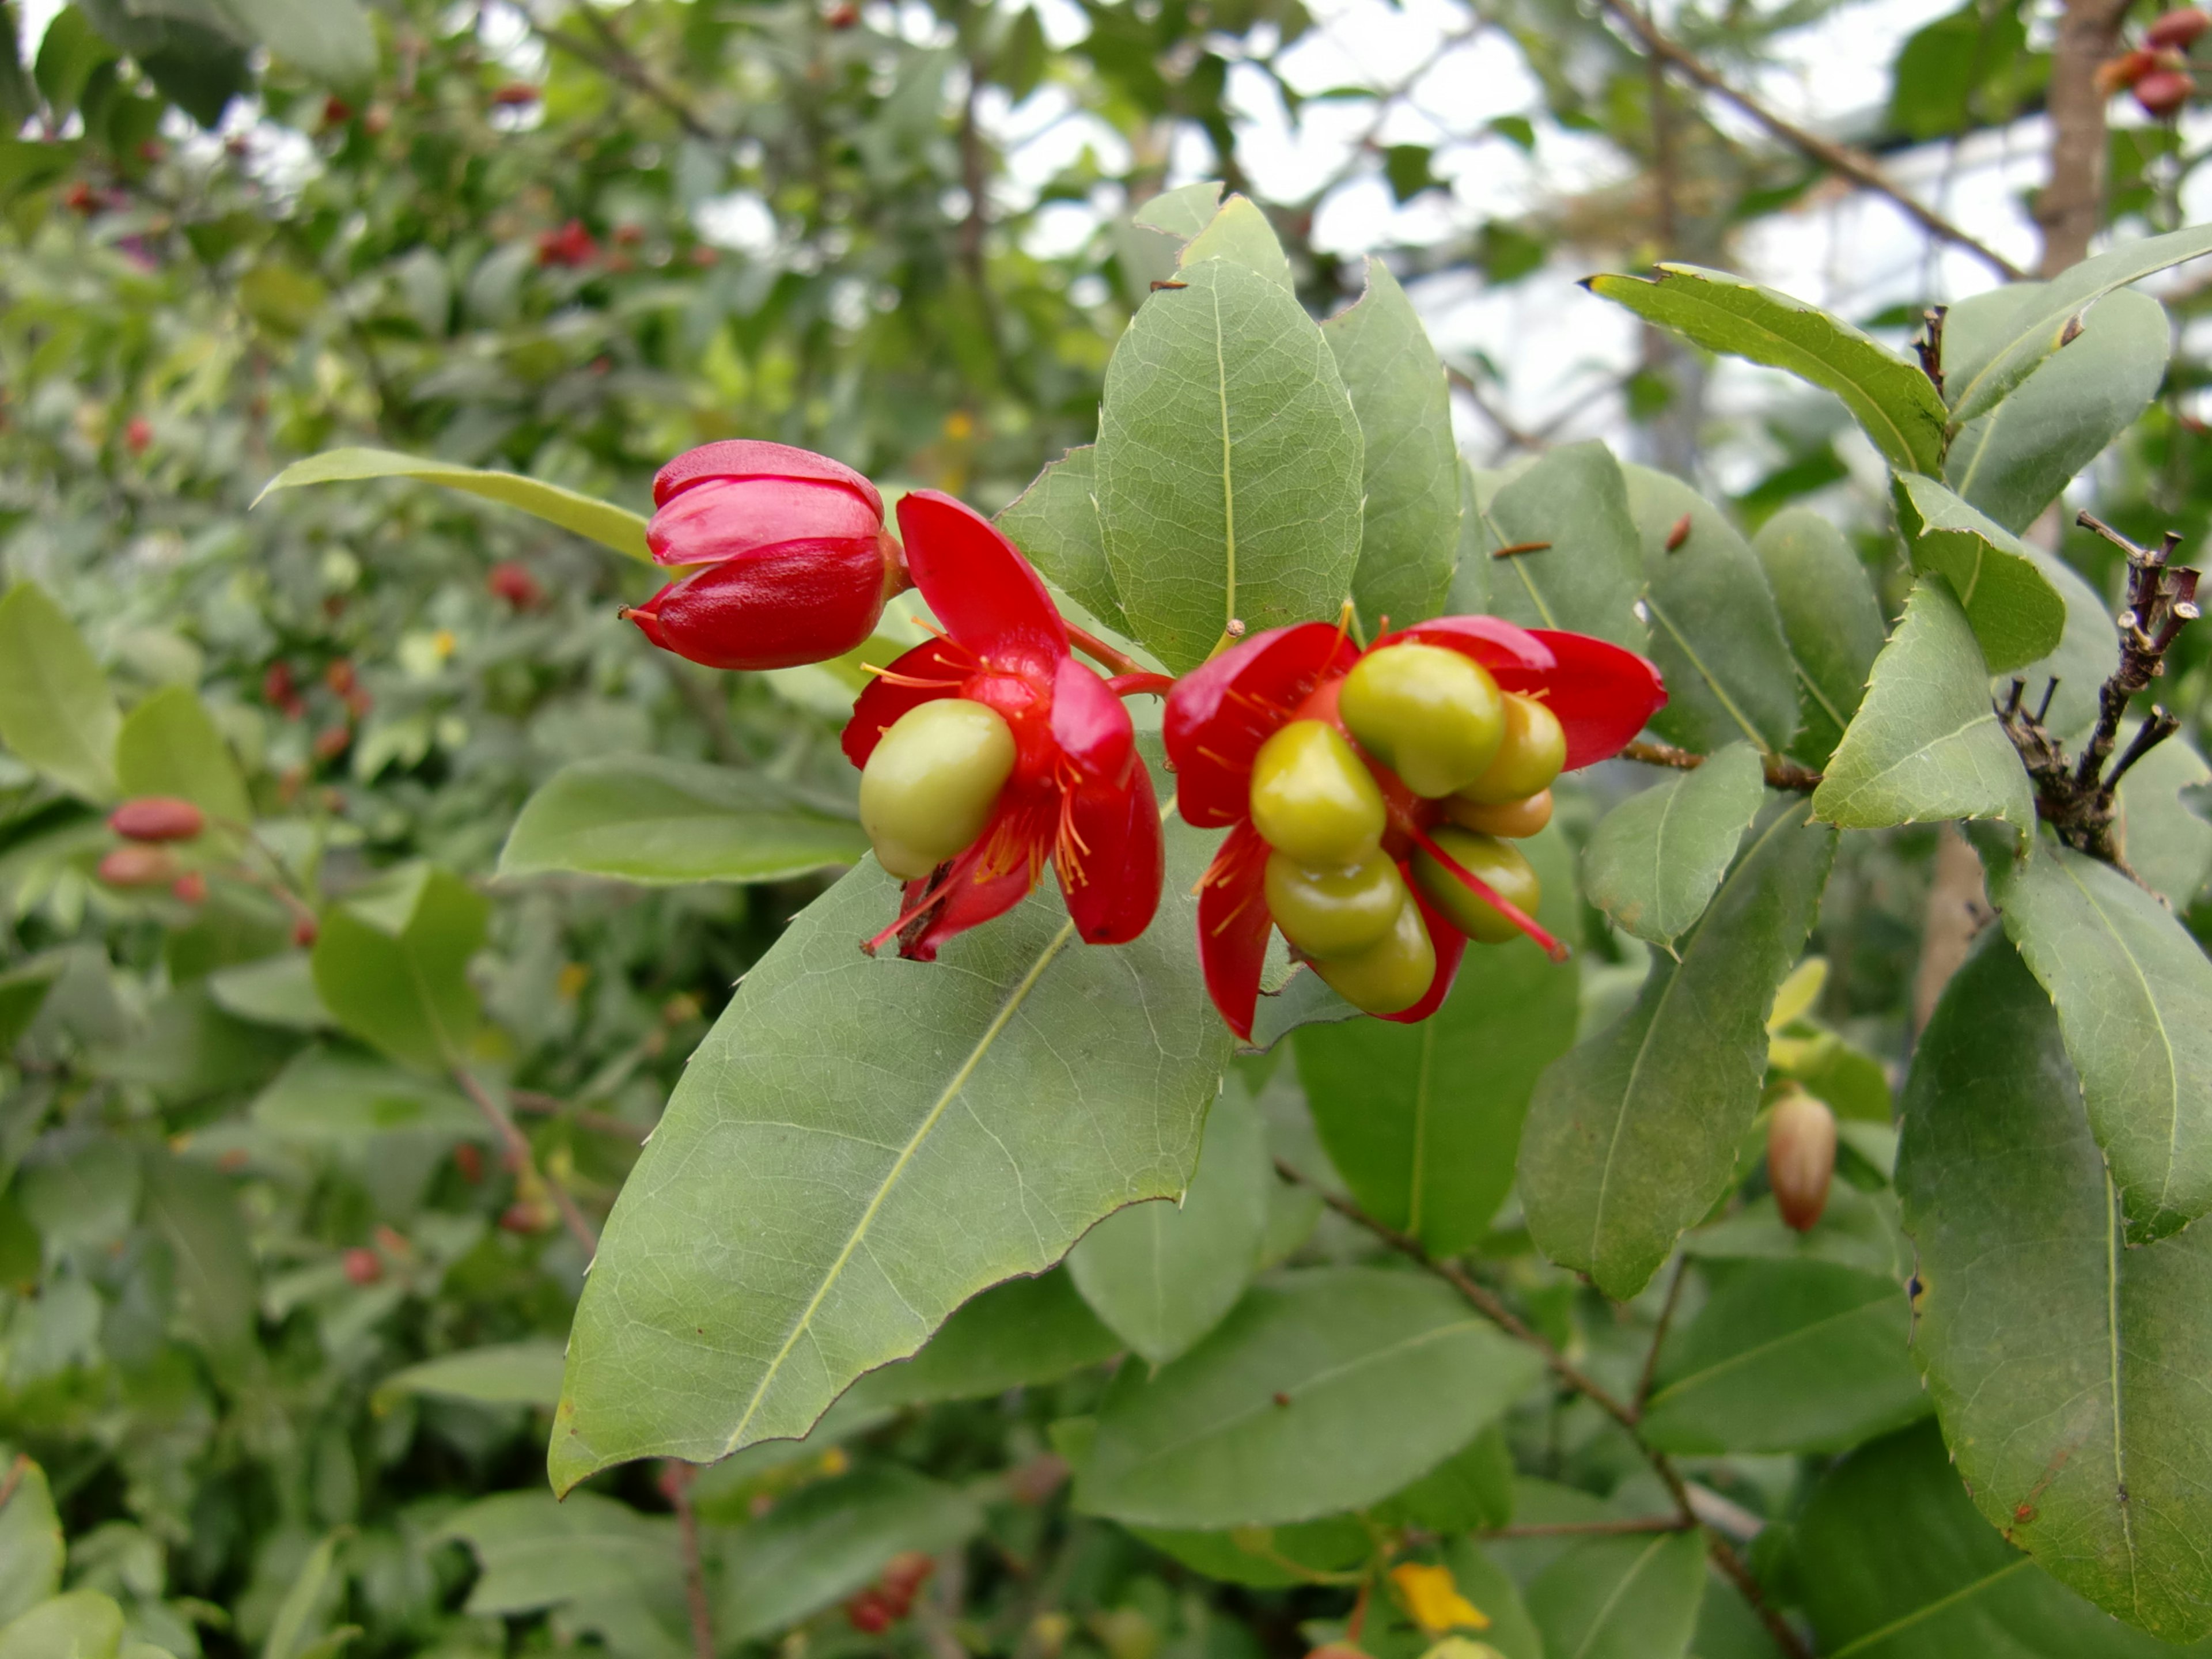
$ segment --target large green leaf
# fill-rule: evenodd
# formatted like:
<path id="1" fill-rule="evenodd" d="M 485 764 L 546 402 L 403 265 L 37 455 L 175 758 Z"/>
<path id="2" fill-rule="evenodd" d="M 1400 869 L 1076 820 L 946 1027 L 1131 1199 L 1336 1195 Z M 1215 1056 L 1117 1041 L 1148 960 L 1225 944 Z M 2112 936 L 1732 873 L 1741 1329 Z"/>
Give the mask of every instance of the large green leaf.
<path id="1" fill-rule="evenodd" d="M 1594 1539 L 1577 1544 L 1539 1573 L 1526 1590 L 1527 1610 L 1544 1638 L 1544 1652 L 1559 1659 L 1683 1659 L 1695 1628 L 1706 1579 L 1705 1544 L 1699 1534 L 1685 1532 Z"/>
<path id="2" fill-rule="evenodd" d="M 957 1310 L 915 1357 L 879 1369 L 861 1379 L 841 1401 L 841 1407 L 883 1408 L 1000 1395 L 1012 1389 L 1050 1383 L 1075 1370 L 1103 1362 L 1121 1351 L 1122 1341 L 1092 1313 L 1066 1272 L 1057 1270 L 1032 1278 L 1016 1279 L 988 1289 Z"/>
<path id="3" fill-rule="evenodd" d="M 191 800 L 212 817 L 239 826 L 252 821 L 252 811 L 244 779 L 222 736 L 197 696 L 185 686 L 172 686 L 158 690 L 135 707 L 122 723 L 115 742 L 115 763 L 119 790 L 129 796 L 169 795 Z"/>
<path id="4" fill-rule="evenodd" d="M 1538 1076 L 1573 1042 L 1578 1012 L 1578 971 L 1573 963 L 1553 963 L 1533 943 L 1516 941 L 1469 950 L 1450 994 L 1436 1015 L 1413 1025 L 1365 1018 L 1301 1029 L 1295 1040 L 1298 1074 L 1328 1159 L 1367 1212 L 1418 1238 L 1439 1257 L 1461 1254 L 1480 1243 L 1509 1190 L 1523 1119 Z M 1557 933 L 1572 932 L 1577 905 L 1569 849 L 1556 829 L 1523 844 L 1543 885 L 1540 919 Z"/>
<path id="5" fill-rule="evenodd" d="M 715 1604 L 715 1633 L 723 1641 L 753 1640 L 771 1635 L 854 1593 L 875 1579 L 893 1556 L 909 1550 L 934 1556 L 957 1547 L 982 1528 L 983 1516 L 975 1501 L 957 1489 L 902 1468 L 887 1467 L 860 1470 L 839 1480 L 811 1486 L 776 1505 L 766 1517 L 731 1534 L 723 1548 L 721 1581 Z"/>
<path id="6" fill-rule="evenodd" d="M 2175 264 L 2212 252 L 2212 226 L 2197 226 L 2131 242 L 2077 264 L 2006 307 L 1992 318 L 1993 325 L 1968 331 L 1947 325 L 1943 355 L 1946 398 L 1951 403 L 1953 427 L 1960 428 L 1996 406 L 2052 353 L 2080 344 L 2065 341 L 2068 328 L 2100 297 Z"/>
<path id="7" fill-rule="evenodd" d="M 2090 1124 L 2120 1193 L 2131 1243 L 2164 1237 L 2212 1207 L 2212 968 L 2197 941 L 2159 899 L 2112 868 L 2041 836 L 2025 861 L 1995 857 L 1990 873 L 1991 896 L 2004 916 L 2006 931 L 2055 1005 L 2065 1048 L 2079 1078 Z"/>
<path id="8" fill-rule="evenodd" d="M 2118 830 L 2127 864 L 2137 877 L 2178 909 L 2186 910 L 2212 872 L 2212 825 L 2183 802 L 2182 791 L 2196 789 L 2212 779 L 2212 770 L 2186 738 L 2178 735 L 2158 745 L 2129 770 L 2117 794 Z M 2123 751 L 2134 733 L 2127 725 L 2118 738 Z"/>
<path id="9" fill-rule="evenodd" d="M 44 590 L 27 581 L 17 583 L 0 602 L 0 740 L 22 761 L 86 800 L 105 802 L 115 794 L 113 753 L 120 718 L 105 674 L 70 621 Z"/>
<path id="10" fill-rule="evenodd" d="M 441 1072 L 459 1062 L 467 1051 L 479 1018 L 477 996 L 465 974 L 469 960 L 485 942 L 488 902 L 456 876 L 425 864 L 398 868 L 325 911 L 311 959 L 317 992 L 344 1029 L 396 1059 L 426 1071 Z"/>
<path id="11" fill-rule="evenodd" d="M 1478 477 L 1471 510 L 1476 514 L 1488 538 L 1464 549 L 1461 558 L 1486 560 L 1488 589 L 1496 614 L 1526 626 L 1588 633 L 1639 652 L 1648 648 L 1648 632 L 1636 608 L 1645 586 L 1642 549 L 1621 467 L 1602 442 L 1591 441 L 1552 449 L 1532 465 L 1487 492 Z M 1528 549 L 1497 559 L 1498 549 Z"/>
<path id="12" fill-rule="evenodd" d="M 0 1630 L 0 1659 L 116 1659 L 125 1635 L 125 1620 L 121 1609 L 111 1597 L 93 1590 L 79 1589 L 41 1601 Z"/>
<path id="13" fill-rule="evenodd" d="M 1643 466 L 1624 467 L 1629 507 L 1640 536 L 1647 589 L 1644 601 L 1652 620 L 1651 654 L 1665 675 L 1669 702 L 1652 720 L 1654 731 L 1702 752 L 1711 752 L 1741 737 L 1769 753 L 1787 748 L 1799 725 L 1797 678 L 1777 608 L 1755 554 L 1722 512 L 1680 481 Z M 1688 532 L 1677 542 L 1674 533 L 1687 518 Z"/>
<path id="14" fill-rule="evenodd" d="M 577 872 L 653 884 L 714 881 L 769 882 L 857 861 L 869 844 L 857 823 L 762 775 L 640 755 L 612 755 L 572 763 L 540 787 L 526 804 L 500 856 L 500 874 L 513 877 L 549 871 Z"/>
<path id="15" fill-rule="evenodd" d="M 1103 620 L 1125 630 L 1128 627 L 1107 560 L 1097 500 L 1097 450 L 1087 445 L 1067 450 L 1060 459 L 1047 465 L 1024 492 L 999 513 L 995 522 L 1045 577 Z"/>
<path id="16" fill-rule="evenodd" d="M 1584 852 L 1583 868 L 1587 896 L 1627 932 L 1656 945 L 1668 946 L 1702 915 L 1764 801 L 1764 772 L 1759 754 L 1749 743 L 1739 740 L 1720 750 L 1694 771 L 1676 774 L 1628 798 L 1599 822 Z"/>
<path id="17" fill-rule="evenodd" d="M 1361 615 L 1371 630 L 1386 617 L 1401 626 L 1438 614 L 1458 560 L 1461 465 L 1453 433 L 1446 374 L 1409 299 L 1381 259 L 1367 258 L 1364 291 L 1357 303 L 1325 323 L 1322 329 L 1348 390 L 1364 439 L 1363 532 L 1352 589 Z"/>
<path id="18" fill-rule="evenodd" d="M 1292 622 L 1334 616 L 1350 592 L 1360 537 L 1363 450 L 1358 420 L 1326 339 L 1288 290 L 1243 265 L 1218 258 L 1187 266 L 1181 286 L 1152 295 L 1120 342 L 1109 365 L 1097 456 L 1097 493 L 1107 559 L 1123 610 L 1138 637 L 1176 672 L 1202 662 L 1234 619 L 1252 633 Z"/>
<path id="19" fill-rule="evenodd" d="M 279 1604 L 261 1652 L 261 1659 L 319 1659 L 334 1650 L 325 1648 L 315 1639 L 328 1620 L 343 1583 L 342 1577 L 334 1584 L 338 1552 L 351 1530 L 328 1533 L 318 1541 L 293 1576 Z"/>
<path id="20" fill-rule="evenodd" d="M 40 1464 L 20 1454 L 0 1471 L 0 1481 L 12 1481 L 12 1490 L 5 1504 L 0 1505 L 0 1627 L 59 1592 L 65 1556 L 63 1534 L 45 1473 Z"/>
<path id="21" fill-rule="evenodd" d="M 428 482 L 516 507 L 629 557 L 650 562 L 651 555 L 645 540 L 647 520 L 637 514 L 560 486 L 507 472 L 482 470 L 377 449 L 353 447 L 326 452 L 288 466 L 265 487 L 257 502 L 274 491 L 312 484 L 401 477 Z"/>
<path id="22" fill-rule="evenodd" d="M 1532 1103 L 1519 1164 L 1520 1185 L 1534 1240 L 1553 1261 L 1591 1274 L 1606 1294 L 1623 1299 L 1638 1292 L 1668 1257 L 1679 1234 L 1702 1217 L 1730 1182 L 1740 1147 L 1754 1118 L 1766 1064 L 1768 1007 L 1807 939 L 1834 853 L 1835 832 L 1808 822 L 1804 803 L 1790 799 L 1770 807 L 1701 919 L 1679 945 L 1680 961 L 1657 957 L 1633 1006 L 1620 1020 L 1580 1044 L 1544 1074 Z"/>
<path id="23" fill-rule="evenodd" d="M 568 1379 L 548 1460 L 562 1490 L 599 1467 L 653 1453 L 708 1461 L 761 1439 L 800 1436 L 855 1376 L 915 1351 L 952 1310 L 989 1284 L 1049 1266 L 1094 1222 L 1121 1205 L 1181 1192 L 1198 1155 L 1201 1124 L 1231 1047 L 1196 971 L 1189 886 L 1209 854 L 1207 839 L 1171 825 L 1166 899 L 1146 935 L 1128 947 L 1085 947 L 1050 891 L 949 944 L 935 965 L 862 956 L 856 945 L 897 913 L 899 884 L 867 860 L 799 917 L 754 969 L 696 1054 L 611 1214 L 572 1331 Z"/>
<path id="24" fill-rule="evenodd" d="M 1814 307 L 1723 272 L 1683 264 L 1662 264 L 1650 279 L 1608 274 L 1588 279 L 1587 288 L 1709 349 L 1783 369 L 1838 394 L 1885 458 L 1899 471 L 1934 473 L 1942 466 L 1947 414 L 1942 399 L 1924 372 L 1841 319 Z"/>
<path id="25" fill-rule="evenodd" d="M 2045 574 L 2042 562 L 2013 535 L 1932 478 L 1901 473 L 1893 479 L 1893 495 L 1901 527 L 1917 570 L 1945 574 L 1965 610 L 1992 674 L 2008 673 L 2057 649 L 2065 629 L 2066 609 L 2063 598 Z"/>
<path id="26" fill-rule="evenodd" d="M 1713 1293 L 1694 1319 L 1675 1328 L 1664 1347 L 1640 1430 L 1650 1443 L 1667 1451 L 1690 1454 L 1840 1451 L 1912 1421 L 1930 1408 L 1906 1349 L 1911 1314 L 1899 1281 L 1826 1261 L 1748 1261 L 1718 1270 Z"/>
<path id="27" fill-rule="evenodd" d="M 1155 1366 L 1176 1358 L 1217 1324 L 1240 1297 L 1255 1269 L 1266 1226 L 1269 1191 L 1275 1183 L 1261 1122 L 1241 1079 L 1231 1073 L 1209 1113 L 1198 1167 L 1182 1203 L 1162 1199 L 1132 1206 L 1101 1221 L 1068 1254 L 1068 1272 L 1091 1310 L 1138 1354 Z"/>
<path id="28" fill-rule="evenodd" d="M 2205 1377 L 2212 1373 L 2212 1242 L 2193 1229 L 2147 1246 L 2125 1245 L 2118 1196 L 2094 1137 L 2050 1001 L 2009 945 L 1995 938 L 1953 979 L 1921 1040 L 1905 1093 L 1897 1183 L 1922 1282 L 1914 1340 L 1952 1451 L 1978 1509 L 2051 1573 L 2110 1612 L 2170 1642 L 2212 1632 L 2212 1572 L 2203 1544 L 2212 1529 L 2212 1417 L 2204 1410 Z"/>
<path id="29" fill-rule="evenodd" d="M 1915 585 L 1902 622 L 1875 663 L 1868 692 L 1812 798 L 1819 817 L 1846 828 L 1877 828 L 1917 822 L 1976 817 L 2002 817 L 2024 836 L 2033 830 L 2035 802 L 2026 771 L 1993 709 L 1980 651 L 1963 611 L 1943 578 L 1924 576 Z"/>
<path id="30" fill-rule="evenodd" d="M 378 64 L 376 43 L 367 16 L 356 0 L 216 0 L 216 3 L 252 39 L 269 48 L 273 54 L 313 77 L 342 88 L 367 88 L 374 79 Z"/>
<path id="31" fill-rule="evenodd" d="M 1535 1352 L 1504 1336 L 1438 1280 L 1418 1273 L 1347 1267 L 1294 1272 L 1255 1287 L 1221 1326 L 1189 1353 L 1150 1376 L 1133 1365 L 1122 1368 L 1100 1408 L 1094 1445 L 1078 1474 L 1077 1505 L 1130 1523 L 1174 1528 L 1217 1528 L 1296 1522 L 1371 1503 L 1401 1488 L 1462 1446 L 1534 1382 L 1542 1368 Z"/>
<path id="32" fill-rule="evenodd" d="M 1820 1651 L 1836 1659 L 2172 1659 L 2179 1650 L 2112 1620 L 2050 1577 L 1977 1514 L 1931 1423 L 1858 1449 L 1824 1475 L 1793 1531 L 1794 1578 L 1820 1641 Z"/>
<path id="33" fill-rule="evenodd" d="M 2172 348 L 2171 325 L 2164 307 L 2150 295 L 2124 289 L 2100 302 L 2084 319 L 2082 333 L 2074 344 L 2043 363 L 1999 405 L 1962 428 L 1944 461 L 1941 475 L 1958 495 L 2007 529 L 2022 534 L 2064 487 L 2140 416 L 2160 389 Z"/>
<path id="34" fill-rule="evenodd" d="M 1809 508 L 1792 507 L 1777 514 L 1763 526 L 1753 542 L 1776 602 L 1801 687 L 1802 729 L 1790 752 L 1816 768 L 1827 763 L 1856 711 L 1886 635 L 1885 622 L 1869 574 L 1847 538 L 1827 517 Z"/>

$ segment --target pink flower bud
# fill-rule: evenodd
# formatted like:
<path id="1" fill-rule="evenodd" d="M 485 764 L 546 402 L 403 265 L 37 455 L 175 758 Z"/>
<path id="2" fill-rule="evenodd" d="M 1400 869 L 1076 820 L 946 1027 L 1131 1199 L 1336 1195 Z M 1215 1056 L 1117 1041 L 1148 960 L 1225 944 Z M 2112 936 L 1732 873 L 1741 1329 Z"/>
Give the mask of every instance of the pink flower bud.
<path id="1" fill-rule="evenodd" d="M 168 884 L 180 874 L 174 857 L 164 848 L 136 844 L 113 848 L 101 859 L 95 873 L 105 885 L 116 888 L 139 888 Z"/>
<path id="2" fill-rule="evenodd" d="M 2192 7 L 2169 10 L 2154 20 L 2146 31 L 2145 40 L 2152 48 L 2171 48 L 2186 51 L 2212 22 L 2212 18 L 2202 10 Z"/>
<path id="3" fill-rule="evenodd" d="M 2185 71 L 2163 68 L 2142 77 L 2132 88 L 2135 98 L 2146 112 L 2160 119 L 2175 115 L 2197 90 L 2192 76 Z"/>
<path id="4" fill-rule="evenodd" d="M 205 820 L 199 806 L 181 798 L 153 796 L 135 798 L 122 804 L 109 816 L 109 828 L 125 840 L 142 842 L 159 842 L 191 840 L 203 833 Z"/>

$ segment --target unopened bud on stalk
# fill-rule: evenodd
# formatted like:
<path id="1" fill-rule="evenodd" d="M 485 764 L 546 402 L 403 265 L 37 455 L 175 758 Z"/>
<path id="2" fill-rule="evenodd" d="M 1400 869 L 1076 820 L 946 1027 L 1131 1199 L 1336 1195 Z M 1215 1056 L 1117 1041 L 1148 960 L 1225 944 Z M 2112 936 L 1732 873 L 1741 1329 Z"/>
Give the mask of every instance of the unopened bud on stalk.
<path id="1" fill-rule="evenodd" d="M 1835 1117 L 1826 1104 L 1802 1091 L 1793 1089 L 1778 1102 L 1770 1118 L 1767 1154 L 1769 1181 L 1784 1223 L 1802 1234 L 1810 1231 L 1824 1211 L 1834 1171 L 1838 1138 Z"/>
<path id="2" fill-rule="evenodd" d="M 147 796 L 127 800 L 113 811 L 108 821 L 111 830 L 129 841 L 150 843 L 190 840 L 198 837 L 204 830 L 204 817 L 199 807 L 191 801 L 174 797 Z"/>

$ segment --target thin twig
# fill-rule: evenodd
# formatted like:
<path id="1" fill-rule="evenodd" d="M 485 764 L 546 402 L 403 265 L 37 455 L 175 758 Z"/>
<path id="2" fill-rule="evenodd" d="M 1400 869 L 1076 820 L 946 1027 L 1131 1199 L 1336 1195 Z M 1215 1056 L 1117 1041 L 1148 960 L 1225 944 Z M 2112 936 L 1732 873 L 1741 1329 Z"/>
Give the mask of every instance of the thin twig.
<path id="1" fill-rule="evenodd" d="M 1639 1377 L 1633 1404 L 1640 1417 L 1652 1390 L 1662 1348 L 1679 1303 L 1688 1267 L 1689 1256 L 1678 1254 L 1662 1310 Z"/>
<path id="2" fill-rule="evenodd" d="M 1650 740 L 1632 741 L 1620 751 L 1620 757 L 1650 765 L 1683 770 L 1692 770 L 1705 763 L 1707 757 L 1669 744 Z M 1821 784 L 1823 775 L 1784 757 L 1769 754 L 1761 757 L 1767 787 L 1797 793 L 1809 793 Z"/>
<path id="3" fill-rule="evenodd" d="M 1728 82 L 1691 52 L 1659 31 L 1625 0 L 1598 0 L 1604 9 L 1622 22 L 1647 50 L 1697 83 L 1736 107 L 1768 132 L 1831 171 L 1892 202 L 1923 230 L 1976 256 L 2008 282 L 2023 280 L 2027 273 L 1957 225 L 1904 191 L 1881 173 L 1872 159 L 1858 150 L 1822 137 L 1794 124 Z"/>
<path id="4" fill-rule="evenodd" d="M 625 84 L 670 112 L 690 137 L 710 142 L 723 142 L 727 137 L 708 125 L 681 94 L 661 82 L 620 40 L 592 5 L 587 4 L 575 9 L 600 40 L 598 46 L 556 27 L 538 22 L 523 9 L 529 27 L 541 40 L 609 76 Z"/>
<path id="5" fill-rule="evenodd" d="M 526 1200 L 540 1190 L 550 1195 L 566 1225 L 589 1257 L 595 1255 L 599 1241 L 595 1230 L 565 1187 L 545 1176 L 538 1166 L 530 1142 L 492 1092 L 465 1066 L 457 1063 L 451 1067 L 453 1078 L 493 1127 L 514 1167 L 520 1196 Z"/>
<path id="6" fill-rule="evenodd" d="M 641 1144 L 649 1136 L 650 1130 L 619 1118 L 588 1109 L 573 1107 L 557 1097 L 537 1091 L 510 1088 L 508 1093 L 514 1110 L 524 1115 L 562 1117 L 583 1129 Z"/>
<path id="7" fill-rule="evenodd" d="M 690 1488 L 697 1473 L 696 1465 L 672 1459 L 665 1462 L 660 1483 L 675 1511 L 684 1574 L 687 1601 L 696 1659 L 716 1659 L 717 1651 L 706 1583 L 698 1522 L 690 1496 Z"/>

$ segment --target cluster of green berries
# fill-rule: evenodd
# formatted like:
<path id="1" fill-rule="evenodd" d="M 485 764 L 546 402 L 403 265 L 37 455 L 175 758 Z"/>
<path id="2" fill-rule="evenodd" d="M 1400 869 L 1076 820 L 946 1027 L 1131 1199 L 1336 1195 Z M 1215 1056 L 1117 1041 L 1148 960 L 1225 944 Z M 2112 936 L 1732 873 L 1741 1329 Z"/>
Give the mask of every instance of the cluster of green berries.
<path id="1" fill-rule="evenodd" d="M 902 880 L 921 879 L 976 842 L 988 826 L 1017 761 L 1014 732 L 997 709 L 965 697 L 946 697 L 911 708 L 886 731 L 862 769 L 859 802 L 861 823 L 884 870 Z"/>

